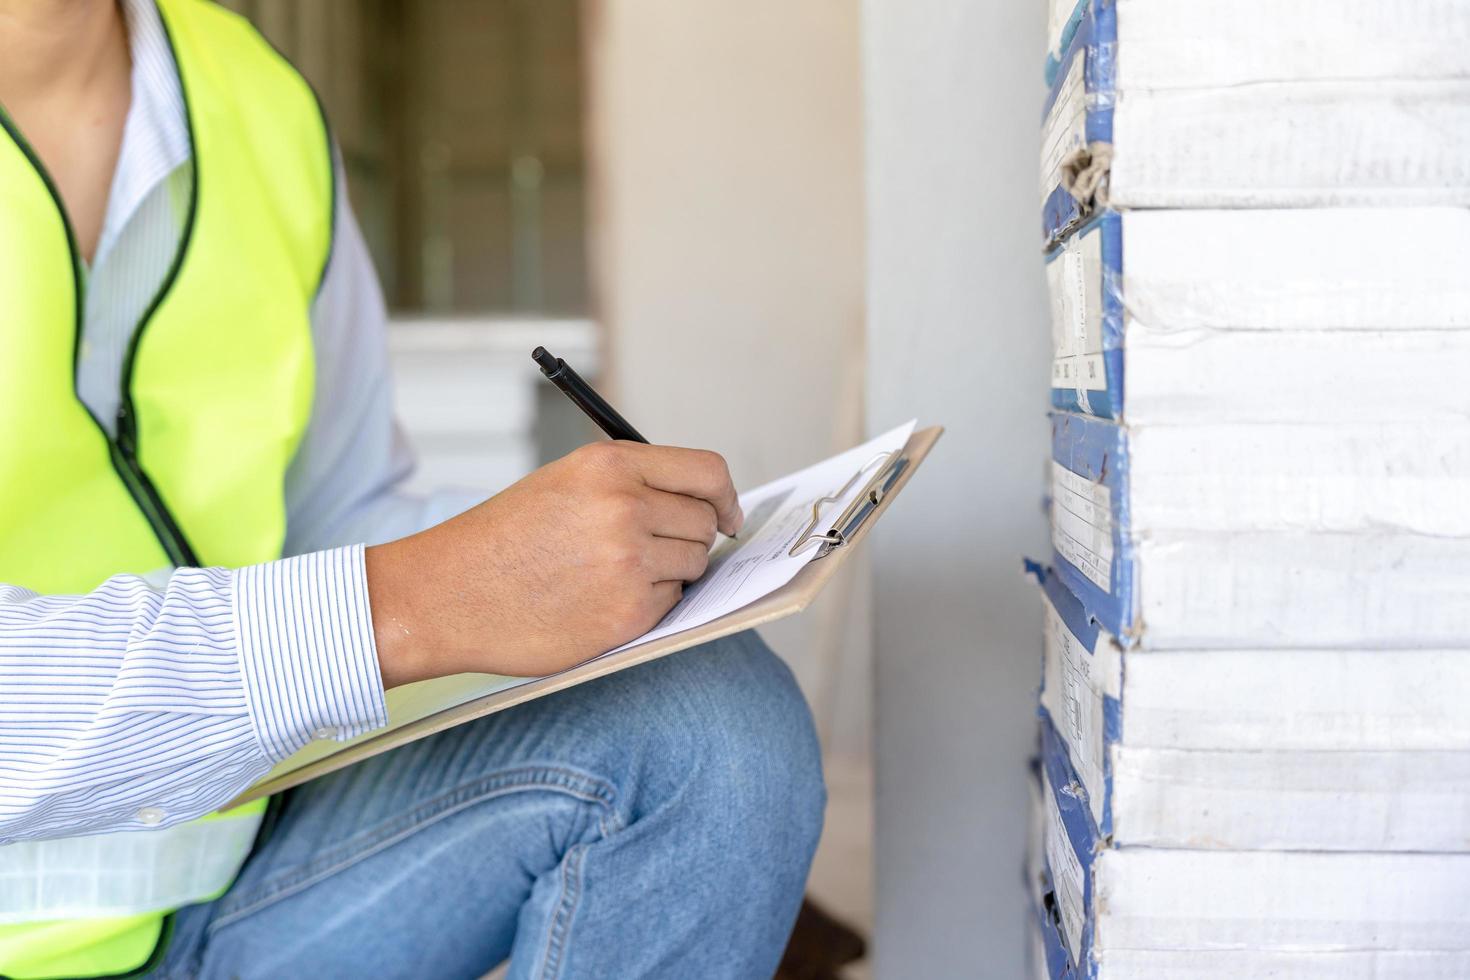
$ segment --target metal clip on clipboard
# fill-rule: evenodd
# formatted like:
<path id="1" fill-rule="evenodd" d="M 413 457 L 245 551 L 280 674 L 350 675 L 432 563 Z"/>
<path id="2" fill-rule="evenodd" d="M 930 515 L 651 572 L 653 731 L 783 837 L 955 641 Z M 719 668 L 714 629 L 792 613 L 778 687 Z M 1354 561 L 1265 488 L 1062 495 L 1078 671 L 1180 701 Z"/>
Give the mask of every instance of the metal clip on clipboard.
<path id="1" fill-rule="evenodd" d="M 851 538 L 881 502 L 909 462 L 900 449 L 879 453 L 861 467 L 844 486 L 831 495 L 821 498 L 813 504 L 811 520 L 788 552 L 790 556 L 795 556 L 809 546 L 815 544 L 819 546 L 814 560 L 822 558 Z M 844 498 L 856 482 L 876 467 L 875 471 L 862 490 L 831 524 L 825 534 L 815 533 L 821 522 L 822 507 Z"/>

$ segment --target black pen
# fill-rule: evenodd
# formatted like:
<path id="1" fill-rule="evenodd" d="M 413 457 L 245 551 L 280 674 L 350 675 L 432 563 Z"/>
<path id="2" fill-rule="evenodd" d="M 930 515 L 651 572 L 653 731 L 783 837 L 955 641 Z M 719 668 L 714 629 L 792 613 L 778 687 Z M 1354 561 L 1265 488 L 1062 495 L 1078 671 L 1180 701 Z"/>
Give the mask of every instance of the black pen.
<path id="1" fill-rule="evenodd" d="M 648 440 L 643 436 L 569 365 L 563 360 L 554 356 L 543 347 L 538 345 L 531 355 L 545 376 L 553 383 L 596 424 L 612 439 L 630 441 L 647 444 Z"/>
<path id="2" fill-rule="evenodd" d="M 537 346 L 531 355 L 546 377 L 553 383 L 597 425 L 612 439 L 648 443 L 647 439 L 643 436 L 570 366 L 563 360 L 554 356 L 543 347 Z"/>

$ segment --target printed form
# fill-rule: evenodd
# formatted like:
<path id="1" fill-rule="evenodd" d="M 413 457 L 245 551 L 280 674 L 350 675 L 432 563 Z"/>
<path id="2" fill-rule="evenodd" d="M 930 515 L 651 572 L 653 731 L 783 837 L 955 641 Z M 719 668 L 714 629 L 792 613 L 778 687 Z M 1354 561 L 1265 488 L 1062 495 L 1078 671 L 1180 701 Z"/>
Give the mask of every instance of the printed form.
<path id="1" fill-rule="evenodd" d="M 860 471 L 864 471 L 841 498 L 823 505 L 815 534 L 825 534 L 837 516 L 858 496 L 877 466 L 869 466 L 879 454 L 901 450 L 917 425 L 914 420 L 828 460 L 739 495 L 746 521 L 738 539 L 723 539 L 716 545 L 704 577 L 686 587 L 683 597 L 655 628 L 620 648 L 625 649 L 699 626 L 739 609 L 787 584 L 819 551 L 814 544 L 791 556 L 790 551 L 812 520 L 814 504 L 844 487 Z"/>

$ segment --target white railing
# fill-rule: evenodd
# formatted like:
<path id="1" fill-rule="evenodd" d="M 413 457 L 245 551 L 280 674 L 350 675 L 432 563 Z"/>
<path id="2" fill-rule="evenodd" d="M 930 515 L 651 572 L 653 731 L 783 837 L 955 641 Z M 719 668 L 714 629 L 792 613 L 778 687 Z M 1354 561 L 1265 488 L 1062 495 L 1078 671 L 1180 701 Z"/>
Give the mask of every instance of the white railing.
<path id="1" fill-rule="evenodd" d="M 398 416 L 417 452 L 420 464 L 410 486 L 421 489 L 437 486 L 462 486 L 497 491 L 533 469 L 539 456 L 537 441 L 537 385 L 545 384 L 529 353 L 539 344 L 572 362 L 583 376 L 596 377 L 600 364 L 599 330 L 591 320 L 476 316 L 451 317 L 394 318 L 390 324 L 389 341 Z"/>

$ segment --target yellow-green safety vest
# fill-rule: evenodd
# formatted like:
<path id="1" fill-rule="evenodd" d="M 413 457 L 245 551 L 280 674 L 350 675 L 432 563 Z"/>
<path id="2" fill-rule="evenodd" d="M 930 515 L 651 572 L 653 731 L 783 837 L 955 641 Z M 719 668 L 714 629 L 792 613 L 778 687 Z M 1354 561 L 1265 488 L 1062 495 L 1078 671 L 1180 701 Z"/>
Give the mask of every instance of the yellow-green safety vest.
<path id="1" fill-rule="evenodd" d="M 0 581 L 52 594 L 83 594 L 118 573 L 144 574 L 180 566 L 240 566 L 279 558 L 285 531 L 283 480 L 309 419 L 315 377 L 309 311 L 330 253 L 335 204 L 332 152 L 325 122 L 310 86 L 241 18 L 204 0 L 157 0 L 184 92 L 192 147 L 193 187 L 182 244 L 164 285 L 137 327 L 123 367 L 116 435 L 110 435 L 78 397 L 75 380 L 84 280 L 76 243 L 55 185 L 7 115 L 0 116 L 0 394 Z M 265 802 L 158 831 L 101 835 L 81 849 L 59 840 L 0 845 L 0 868 L 13 872 L 38 846 L 94 855 L 92 863 L 113 873 L 106 888 L 51 887 L 41 871 L 27 899 L 0 900 L 0 975 L 17 978 L 106 976 L 144 969 L 164 947 L 171 909 L 224 891 L 248 855 Z"/>

